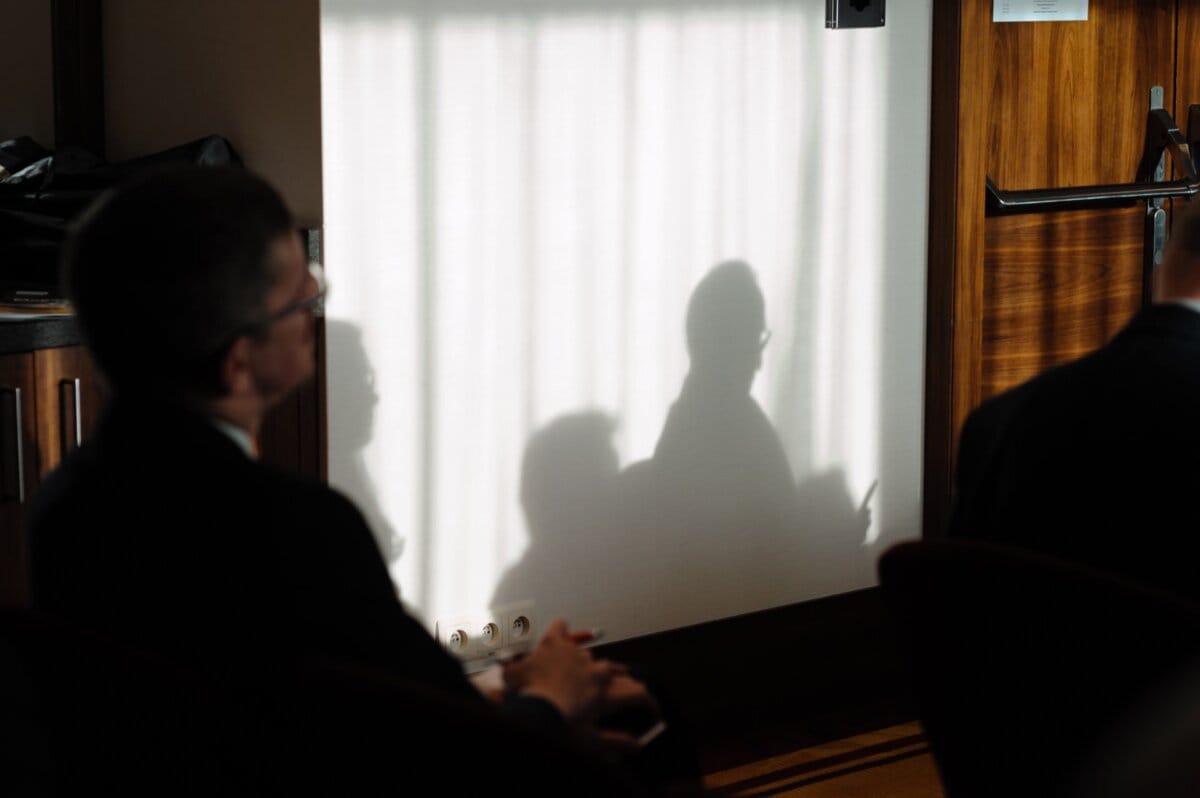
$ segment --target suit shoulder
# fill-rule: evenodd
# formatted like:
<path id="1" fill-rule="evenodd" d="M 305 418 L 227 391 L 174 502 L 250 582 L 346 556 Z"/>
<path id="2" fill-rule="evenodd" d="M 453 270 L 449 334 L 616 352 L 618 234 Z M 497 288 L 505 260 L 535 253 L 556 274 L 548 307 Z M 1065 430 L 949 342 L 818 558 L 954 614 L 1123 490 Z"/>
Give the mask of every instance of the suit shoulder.
<path id="1" fill-rule="evenodd" d="M 316 512 L 354 519 L 366 525 L 361 513 L 353 502 L 343 493 L 325 483 L 309 477 L 284 471 L 273 466 L 263 465 L 259 470 L 263 495 L 269 505 L 297 514 Z"/>
<path id="2" fill-rule="evenodd" d="M 362 576 L 363 568 L 386 575 L 378 544 L 369 522 L 353 501 L 342 493 L 322 482 L 304 476 L 284 472 L 271 467 L 263 467 L 260 475 L 266 487 L 257 498 L 263 515 L 262 526 L 273 530 L 272 534 L 286 536 L 280 543 L 292 547 L 298 556 L 305 552 L 333 571 L 346 567 Z"/>
<path id="3" fill-rule="evenodd" d="M 1106 361 L 1114 355 L 1114 344 L 1109 344 L 1078 359 L 1051 367 L 1021 383 L 985 400 L 968 415 L 981 424 L 1007 417 L 1029 406 L 1045 409 L 1058 402 L 1069 402 L 1075 394 L 1092 390 L 1094 381 L 1107 376 Z"/>

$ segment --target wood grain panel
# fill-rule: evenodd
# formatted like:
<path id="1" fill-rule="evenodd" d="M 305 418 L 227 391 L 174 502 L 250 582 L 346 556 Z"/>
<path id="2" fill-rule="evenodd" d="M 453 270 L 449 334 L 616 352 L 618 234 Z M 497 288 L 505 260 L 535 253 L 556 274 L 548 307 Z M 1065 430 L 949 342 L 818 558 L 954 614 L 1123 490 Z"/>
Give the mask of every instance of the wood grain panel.
<path id="1" fill-rule="evenodd" d="M 983 219 L 985 173 L 1002 188 L 1017 189 L 1127 182 L 1134 178 L 1141 154 L 1151 86 L 1163 85 L 1168 99 L 1175 97 L 1176 0 L 1091 0 L 1087 22 L 994 24 L 991 0 L 943 0 L 934 4 L 933 86 L 925 443 L 924 526 L 926 537 L 940 535 L 948 510 L 957 435 L 966 416 L 983 399 L 1052 365 L 1079 356 L 1108 340 L 1141 302 L 1142 221 L 1138 209 Z M 1200 43 L 1191 21 L 1182 41 Z"/>
<path id="2" fill-rule="evenodd" d="M 1091 0 L 1087 22 L 993 24 L 994 48 L 991 89 L 991 124 L 989 132 L 987 168 L 990 176 L 1003 189 L 1019 189 L 1127 182 L 1134 178 L 1143 143 L 1150 88 L 1161 84 L 1170 99 L 1174 82 L 1174 0 Z"/>
<path id="3" fill-rule="evenodd" d="M 80 403 L 78 409 L 80 414 L 83 439 L 87 438 L 98 420 L 105 398 L 98 371 L 82 345 L 38 350 L 33 354 L 35 378 L 39 400 L 37 427 L 40 454 L 38 471 L 44 475 L 58 465 L 66 455 L 75 448 L 75 408 L 73 380 L 80 379 Z"/>
<path id="4" fill-rule="evenodd" d="M 1035 188 L 1133 181 L 1143 148 L 1150 88 L 1160 84 L 1170 99 L 1174 90 L 1175 18 L 1173 0 L 1093 0 L 1087 22 L 994 24 L 994 57 L 987 159 L 989 175 L 1003 188 Z M 996 394 L 1050 367 L 1086 354 L 1106 342 L 1140 306 L 1142 299 L 1143 209 L 1112 210 L 988 218 L 983 274 L 984 296 L 979 398 Z"/>
<path id="5" fill-rule="evenodd" d="M 912 722 L 767 758 L 734 768 L 706 774 L 704 778 L 705 787 L 726 796 L 751 796 L 784 795 L 797 798 L 811 798 L 856 795 L 886 795 L 892 798 L 940 798 L 944 792 L 920 724 Z"/>
<path id="6" fill-rule="evenodd" d="M 1001 392 L 1055 365 L 1075 359 L 1105 344 L 1141 306 L 1143 210 L 1134 208 L 1099 212 L 1026 215 L 989 219 L 985 261 L 983 345 L 983 399 Z"/>
<path id="7" fill-rule="evenodd" d="M 16 429 L 14 396 L 6 391 L 0 395 L 0 606 L 26 606 L 28 602 L 28 547 L 25 527 L 29 504 L 36 489 L 38 452 L 35 442 L 36 431 L 34 422 L 37 412 L 34 388 L 33 359 L 28 353 L 0 356 L 0 389 L 21 389 L 21 430 Z M 17 497 L 18 483 L 16 472 L 18 434 L 24 463 L 24 502 Z"/>
<path id="8" fill-rule="evenodd" d="M 1173 108 L 1175 120 L 1186 135 L 1196 136 L 1200 131 L 1188 130 L 1189 108 L 1193 105 L 1200 105 L 1200 4 L 1191 0 L 1180 0 L 1178 12 L 1178 26 L 1176 56 L 1176 83 L 1175 100 Z M 1180 200 L 1172 203 L 1179 208 Z M 1194 157 L 1200 157 L 1200 153 L 1194 153 Z"/>

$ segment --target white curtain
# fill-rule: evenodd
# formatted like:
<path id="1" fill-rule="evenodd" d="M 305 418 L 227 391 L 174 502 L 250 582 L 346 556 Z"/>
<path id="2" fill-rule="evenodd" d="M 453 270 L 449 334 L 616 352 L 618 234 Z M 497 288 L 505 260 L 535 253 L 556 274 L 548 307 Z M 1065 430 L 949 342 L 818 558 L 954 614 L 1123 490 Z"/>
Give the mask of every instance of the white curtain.
<path id="1" fill-rule="evenodd" d="M 770 340 L 752 393 L 775 425 L 797 480 L 834 473 L 855 503 L 879 480 L 861 557 L 837 573 L 729 598 L 721 614 L 865 586 L 873 580 L 871 544 L 889 527 L 915 534 L 918 478 L 884 478 L 883 449 L 902 445 L 919 473 L 921 291 L 891 298 L 909 304 L 888 316 L 883 294 L 890 260 L 918 285 L 923 278 L 924 141 L 905 146 L 918 160 L 911 207 L 888 207 L 890 180 L 887 31 L 829 34 L 820 2 L 430 2 L 324 0 L 321 22 L 326 258 L 333 288 L 329 308 L 330 476 L 367 511 L 405 600 L 429 621 L 487 608 L 504 570 L 525 556 L 530 534 L 518 500 L 523 450 L 533 432 L 565 414 L 594 409 L 616 419 L 613 443 L 623 465 L 649 458 L 688 368 L 683 318 L 692 288 L 715 263 L 737 258 L 753 267 L 765 297 Z M 686 596 L 668 613 L 609 602 L 603 622 L 617 637 L 691 620 Z M 888 335 L 905 350 L 899 378 L 887 378 Z M 887 225 L 919 225 L 908 241 L 883 244 Z M 884 399 L 908 408 L 891 434 Z M 557 614 L 559 601 L 539 596 L 539 614 Z M 624 591 L 618 584 L 580 585 L 580 590 Z M 885 381 L 900 385 L 904 394 L 884 397 Z M 923 105 L 927 86 L 912 89 Z"/>

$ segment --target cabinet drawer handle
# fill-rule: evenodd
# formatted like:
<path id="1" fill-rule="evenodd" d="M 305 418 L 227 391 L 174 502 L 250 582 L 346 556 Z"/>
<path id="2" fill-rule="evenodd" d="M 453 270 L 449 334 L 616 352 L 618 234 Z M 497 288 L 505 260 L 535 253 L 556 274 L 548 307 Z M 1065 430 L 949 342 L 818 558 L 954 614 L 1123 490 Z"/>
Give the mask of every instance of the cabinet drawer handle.
<path id="1" fill-rule="evenodd" d="M 8 388 L 0 387 L 0 394 L 12 394 L 14 398 L 15 439 L 16 453 L 17 489 L 16 499 L 18 503 L 25 503 L 25 489 L 23 451 L 22 397 L 21 388 Z M 10 498 L 6 484 L 4 494 L 5 499 Z"/>
<path id="2" fill-rule="evenodd" d="M 65 416 L 61 419 L 62 427 L 62 452 L 64 456 L 72 449 L 80 446 L 82 441 L 81 382 L 79 378 L 61 380 L 59 385 L 60 389 L 60 407 L 65 411 L 66 400 L 62 398 L 64 392 L 69 395 L 73 410 L 73 426 L 74 430 L 73 443 L 69 431 L 72 425 Z"/>

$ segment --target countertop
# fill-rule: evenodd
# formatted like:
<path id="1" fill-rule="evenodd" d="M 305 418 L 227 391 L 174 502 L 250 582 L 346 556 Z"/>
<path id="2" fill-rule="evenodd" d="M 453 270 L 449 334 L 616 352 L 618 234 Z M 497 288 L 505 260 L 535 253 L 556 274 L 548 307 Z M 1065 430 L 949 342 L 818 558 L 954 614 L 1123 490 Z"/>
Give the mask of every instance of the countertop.
<path id="1" fill-rule="evenodd" d="M 40 349 L 75 345 L 81 343 L 81 338 L 74 318 L 70 317 L 0 322 L 0 354 L 27 352 Z"/>

